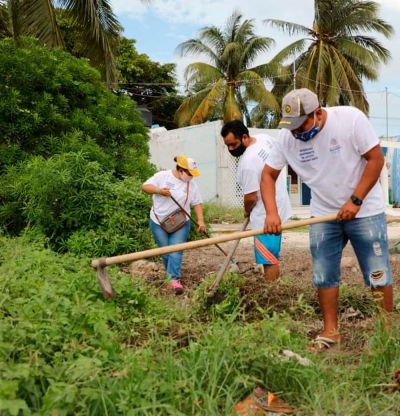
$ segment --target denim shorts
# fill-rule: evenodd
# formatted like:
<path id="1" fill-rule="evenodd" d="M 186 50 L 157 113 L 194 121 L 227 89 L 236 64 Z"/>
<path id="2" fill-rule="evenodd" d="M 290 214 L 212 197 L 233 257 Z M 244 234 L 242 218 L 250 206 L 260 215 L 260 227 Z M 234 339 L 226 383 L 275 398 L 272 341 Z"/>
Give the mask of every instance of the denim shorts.
<path id="1" fill-rule="evenodd" d="M 254 250 L 255 254 L 256 264 L 268 265 L 272 265 L 279 264 L 280 253 L 281 245 L 281 235 L 267 234 L 259 234 L 254 237 Z"/>
<path id="2" fill-rule="evenodd" d="M 362 218 L 358 218 L 350 221 L 333 221 L 310 225 L 310 244 L 313 263 L 313 283 L 316 288 L 331 288 L 338 287 L 340 282 L 340 264 L 343 250 L 346 244 L 350 240 L 362 271 L 365 284 L 371 288 L 386 287 L 393 283 L 392 275 L 389 261 L 387 229 L 384 213 Z"/>

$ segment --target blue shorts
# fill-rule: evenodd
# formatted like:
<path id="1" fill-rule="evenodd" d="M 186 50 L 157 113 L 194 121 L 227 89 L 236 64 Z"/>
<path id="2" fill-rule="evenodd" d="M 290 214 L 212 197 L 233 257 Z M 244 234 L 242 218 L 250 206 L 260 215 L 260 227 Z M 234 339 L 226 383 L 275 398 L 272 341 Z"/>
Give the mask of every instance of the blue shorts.
<path id="1" fill-rule="evenodd" d="M 264 265 L 272 265 L 279 264 L 280 253 L 281 245 L 281 235 L 267 234 L 259 234 L 254 237 L 254 247 L 256 263 Z"/>
<path id="2" fill-rule="evenodd" d="M 310 225 L 310 241 L 313 264 L 313 283 L 316 288 L 334 288 L 340 285 L 340 264 L 343 250 L 346 244 L 350 240 L 362 271 L 365 284 L 371 288 L 386 287 L 393 283 L 392 275 L 389 261 L 387 229 L 384 213 L 348 221 L 333 221 Z"/>

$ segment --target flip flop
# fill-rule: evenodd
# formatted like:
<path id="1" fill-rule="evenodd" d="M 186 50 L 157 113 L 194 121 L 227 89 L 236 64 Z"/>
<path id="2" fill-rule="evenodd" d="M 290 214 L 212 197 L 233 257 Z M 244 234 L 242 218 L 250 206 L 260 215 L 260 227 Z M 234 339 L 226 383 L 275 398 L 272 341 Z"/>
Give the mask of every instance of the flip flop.
<path id="1" fill-rule="evenodd" d="M 309 352 L 315 353 L 335 350 L 339 348 L 340 342 L 327 337 L 321 336 L 317 336 L 312 342 L 312 344 L 308 347 Z"/>
<path id="2" fill-rule="evenodd" d="M 233 412 L 235 416 L 261 416 L 269 414 L 280 415 L 292 415 L 295 413 L 295 409 L 282 400 L 273 393 L 265 390 L 260 387 L 258 387 L 242 401 L 238 403 L 234 406 Z"/>

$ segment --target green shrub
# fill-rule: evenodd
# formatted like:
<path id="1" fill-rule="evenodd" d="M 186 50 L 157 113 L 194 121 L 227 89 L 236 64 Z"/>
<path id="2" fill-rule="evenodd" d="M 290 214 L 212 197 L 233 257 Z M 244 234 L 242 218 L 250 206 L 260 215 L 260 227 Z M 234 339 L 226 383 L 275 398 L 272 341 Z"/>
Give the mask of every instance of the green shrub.
<path id="1" fill-rule="evenodd" d="M 16 47 L 12 39 L 0 40 L 0 150 L 1 160 L 0 171 L 31 155 L 40 155 L 49 157 L 67 147 L 71 146 L 70 134 L 75 133 L 75 147 L 79 143 L 88 150 L 88 143 L 102 159 L 107 159 L 106 166 L 114 169 L 116 175 L 135 175 L 144 180 L 153 172 L 148 160 L 147 130 L 134 102 L 126 96 L 117 96 L 110 91 L 101 80 L 100 74 L 84 60 L 75 58 L 69 54 L 60 50 L 50 50 L 39 46 L 31 39 L 24 39 L 22 47 Z"/>
<path id="2" fill-rule="evenodd" d="M 7 173 L 0 178 L 0 196 L 3 202 L 0 212 L 0 219 L 7 231 L 17 234 L 27 225 L 37 228 L 46 236 L 51 248 L 62 251 L 69 250 L 76 254 L 92 256 L 102 256 L 142 250 L 151 246 L 152 242 L 148 228 L 148 212 L 150 208 L 150 199 L 140 191 L 141 182 L 133 177 L 121 181 L 114 178 L 110 172 L 104 171 L 99 163 L 90 160 L 90 155 L 81 151 L 76 153 L 64 153 L 45 159 L 39 156 L 33 157 L 22 164 L 9 168 Z"/>
<path id="3" fill-rule="evenodd" d="M 147 222 L 149 199 L 140 192 L 140 183 L 154 173 L 154 168 L 148 161 L 149 154 L 147 130 L 134 102 L 130 98 L 113 94 L 102 82 L 99 73 L 84 60 L 75 58 L 65 52 L 40 47 L 32 39 L 22 39 L 22 47 L 17 47 L 11 39 L 0 40 L 0 227 L 12 235 L 17 235 L 26 227 L 36 227 L 45 235 L 51 247 L 61 251 L 70 250 L 81 255 L 100 256 L 148 248 L 152 245 Z"/>
<path id="4" fill-rule="evenodd" d="M 67 249 L 71 252 L 77 254 L 95 256 L 101 256 L 139 251 L 151 248 L 154 244 L 149 227 L 149 214 L 151 203 L 149 197 L 140 191 L 141 183 L 132 177 L 109 185 L 105 192 L 105 200 L 101 212 L 101 217 L 96 228 L 90 229 L 84 227 L 72 234 L 66 245 Z"/>

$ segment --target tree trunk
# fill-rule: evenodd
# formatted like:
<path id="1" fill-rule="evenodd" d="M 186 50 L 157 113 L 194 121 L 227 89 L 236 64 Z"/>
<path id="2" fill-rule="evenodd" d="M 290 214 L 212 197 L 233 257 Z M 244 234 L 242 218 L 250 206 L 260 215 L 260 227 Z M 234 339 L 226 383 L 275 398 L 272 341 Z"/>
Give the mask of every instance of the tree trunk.
<path id="1" fill-rule="evenodd" d="M 250 114 L 248 110 L 247 106 L 240 92 L 239 87 L 236 92 L 236 93 L 240 107 L 241 110 L 244 117 L 245 118 L 247 127 L 251 127 L 251 119 Z"/>

